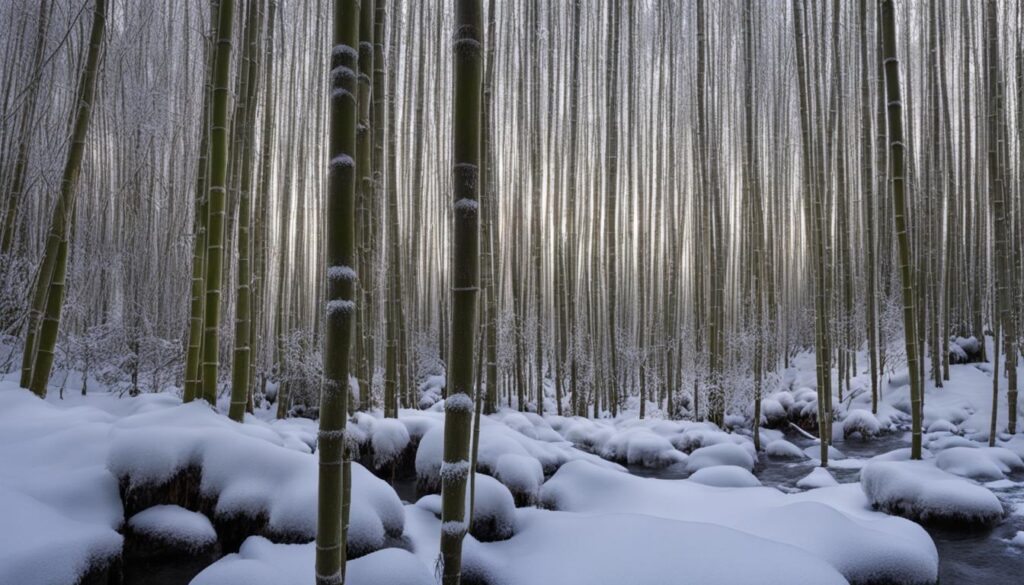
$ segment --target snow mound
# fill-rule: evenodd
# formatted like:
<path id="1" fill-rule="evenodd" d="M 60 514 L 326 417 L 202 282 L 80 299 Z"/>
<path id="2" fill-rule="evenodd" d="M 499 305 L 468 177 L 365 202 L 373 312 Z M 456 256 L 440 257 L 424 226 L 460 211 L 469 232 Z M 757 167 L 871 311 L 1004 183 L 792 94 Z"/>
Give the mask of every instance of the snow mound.
<path id="1" fill-rule="evenodd" d="M 835 479 L 827 469 L 822 467 L 815 467 L 809 474 L 798 481 L 796 485 L 800 488 L 805 489 L 812 489 L 826 487 L 831 487 L 839 485 Z"/>
<path id="2" fill-rule="evenodd" d="M 849 412 L 843 422 L 843 433 L 844 437 L 858 436 L 862 438 L 866 438 L 873 437 L 879 434 L 881 426 L 877 418 L 868 410 L 857 409 Z"/>
<path id="3" fill-rule="evenodd" d="M 200 471 L 199 496 L 215 501 L 212 519 L 229 521 L 234 518 L 265 519 L 265 527 L 257 533 L 296 541 L 311 540 L 315 537 L 318 465 L 317 456 L 284 447 L 280 436 L 265 426 L 250 423 L 238 424 L 214 412 L 203 403 L 192 403 L 120 419 L 112 428 L 107 467 L 130 490 L 143 490 L 166 483 L 190 468 Z M 401 502 L 394 490 L 357 463 L 352 463 L 352 501 L 349 534 L 350 553 L 357 555 L 380 549 L 384 544 L 386 535 L 399 536 L 403 532 L 404 520 Z"/>
<path id="4" fill-rule="evenodd" d="M 935 462 L 937 467 L 950 473 L 982 482 L 1004 479 L 1007 473 L 1024 470 L 1024 463 L 1018 455 L 1009 449 L 998 447 L 954 447 L 943 450 L 936 457 Z"/>
<path id="5" fill-rule="evenodd" d="M 916 520 L 949 524 L 990 524 L 1003 517 L 1003 508 L 997 497 L 987 489 L 936 468 L 930 461 L 872 461 L 861 470 L 861 486 L 871 505 L 877 509 Z"/>
<path id="6" fill-rule="evenodd" d="M 132 532 L 156 543 L 176 549 L 191 552 L 197 552 L 213 546 L 217 540 L 217 534 L 212 524 L 206 516 L 174 505 L 161 505 L 149 508 L 132 516 L 128 521 L 128 525 Z"/>
<path id="7" fill-rule="evenodd" d="M 410 435 L 405 425 L 395 419 L 383 418 L 374 421 L 370 435 L 370 442 L 374 455 L 374 464 L 378 469 L 396 460 L 410 443 Z"/>
<path id="8" fill-rule="evenodd" d="M 633 465 L 656 468 L 667 466 L 685 460 L 686 456 L 678 451 L 668 439 L 642 427 L 638 427 L 623 431 L 613 436 L 607 441 L 599 452 L 603 458 L 622 463 L 623 462 Z"/>
<path id="9" fill-rule="evenodd" d="M 819 443 L 805 448 L 804 451 L 808 458 L 816 461 L 820 461 L 821 448 Z M 842 460 L 846 458 L 845 454 L 838 449 L 830 445 L 828 448 L 828 454 L 829 462 Z"/>
<path id="10" fill-rule="evenodd" d="M 754 536 L 735 529 L 701 523 L 675 521 L 635 514 L 586 515 L 538 510 L 522 510 L 520 531 L 511 540 L 481 545 L 467 544 L 464 554 L 463 574 L 494 585 L 532 585 L 540 583 L 556 583 L 560 585 L 592 585 L 596 583 L 628 583 L 645 584 L 678 583 L 682 574 L 690 582 L 705 585 L 734 585 L 738 583 L 758 583 L 762 585 L 839 585 L 847 582 L 842 575 L 827 563 L 800 549 Z"/>
<path id="11" fill-rule="evenodd" d="M 707 467 L 726 465 L 738 466 L 748 471 L 752 470 L 754 465 L 754 459 L 746 449 L 734 443 L 721 443 L 697 449 L 692 452 L 686 462 L 686 469 L 692 473 Z"/>
<path id="12" fill-rule="evenodd" d="M 238 553 L 227 555 L 203 571 L 193 579 L 190 585 L 307 585 L 314 582 L 315 544 L 275 544 L 262 537 L 252 536 L 243 543 Z M 427 566 L 411 553 L 397 548 L 387 548 L 347 562 L 345 581 L 347 585 L 437 585 Z"/>
<path id="13" fill-rule="evenodd" d="M 516 498 L 517 503 L 524 505 L 532 505 L 536 500 L 539 489 L 544 480 L 543 469 L 537 460 L 527 456 L 515 454 L 506 454 L 499 458 L 495 467 L 495 478 L 506 486 Z"/>
<path id="14" fill-rule="evenodd" d="M 779 459 L 806 459 L 807 455 L 796 445 L 784 439 L 779 439 L 769 443 L 766 448 L 767 455 L 772 458 Z"/>
<path id="15" fill-rule="evenodd" d="M 79 578 L 90 570 L 108 565 L 121 555 L 122 537 L 110 527 L 71 519 L 57 510 L 17 491 L 9 489 L 0 484 L 0 573 L 0 584 L 64 585 L 78 582 Z"/>
<path id="16" fill-rule="evenodd" d="M 508 539 L 515 533 L 515 502 L 511 493 L 503 484 L 491 477 L 477 472 L 475 476 L 475 488 L 472 523 L 469 533 L 482 542 L 487 542 Z"/>
<path id="17" fill-rule="evenodd" d="M 752 487 L 761 487 L 761 483 L 751 472 L 744 468 L 733 465 L 722 465 L 702 468 L 691 475 L 688 480 L 708 486 L 741 488 Z"/>
<path id="18" fill-rule="evenodd" d="M 702 485 L 689 480 L 665 480 L 639 477 L 596 467 L 585 462 L 574 462 L 563 466 L 541 489 L 541 500 L 547 508 L 590 515 L 608 514 L 627 515 L 633 514 L 687 522 L 697 522 L 738 529 L 748 534 L 794 547 L 829 563 L 851 582 L 887 582 L 917 584 L 935 583 L 938 572 L 938 557 L 932 538 L 918 525 L 907 520 L 871 511 L 867 500 L 856 483 L 786 494 L 774 488 L 723 489 Z M 510 542 L 515 542 L 523 536 L 522 514 L 531 510 L 519 510 L 519 532 Z M 677 581 L 652 579 L 625 582 L 657 583 Z M 731 583 L 764 582 L 760 579 L 733 579 Z M 646 555 L 647 547 L 629 557 L 634 561 L 639 554 Z"/>

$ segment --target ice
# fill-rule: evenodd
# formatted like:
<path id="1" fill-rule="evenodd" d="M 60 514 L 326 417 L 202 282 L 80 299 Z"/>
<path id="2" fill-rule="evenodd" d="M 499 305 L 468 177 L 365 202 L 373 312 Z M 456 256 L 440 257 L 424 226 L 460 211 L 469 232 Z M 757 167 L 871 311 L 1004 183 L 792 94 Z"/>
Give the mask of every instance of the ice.
<path id="1" fill-rule="evenodd" d="M 190 511 L 175 505 L 159 505 L 147 509 L 132 516 L 128 522 L 129 528 L 136 534 L 142 535 L 157 543 L 186 551 L 198 551 L 213 545 L 217 539 L 216 531 L 207 517 L 199 513 Z"/>
<path id="2" fill-rule="evenodd" d="M 931 461 L 872 461 L 861 470 L 861 487 L 873 507 L 891 513 L 926 522 L 939 522 L 953 524 L 987 524 L 999 520 L 1003 514 L 1003 509 L 997 497 L 989 490 L 935 467 Z"/>

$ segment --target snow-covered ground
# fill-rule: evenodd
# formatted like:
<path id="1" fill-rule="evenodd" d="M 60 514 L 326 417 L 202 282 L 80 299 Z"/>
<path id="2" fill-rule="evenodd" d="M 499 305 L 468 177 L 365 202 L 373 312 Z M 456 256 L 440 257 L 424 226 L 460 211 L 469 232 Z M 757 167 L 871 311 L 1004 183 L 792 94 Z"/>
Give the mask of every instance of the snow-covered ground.
<path id="1" fill-rule="evenodd" d="M 912 463 L 905 448 L 876 454 L 871 447 L 877 436 L 903 437 L 909 420 L 907 387 L 898 375 L 885 385 L 878 415 L 871 415 L 865 375 L 853 380 L 854 399 L 839 404 L 834 432 L 837 445 L 827 468 L 815 467 L 818 448 L 799 434 L 762 429 L 763 453 L 756 453 L 748 430 L 739 424 L 728 433 L 708 423 L 637 418 L 633 412 L 600 421 L 502 410 L 481 422 L 476 517 L 464 549 L 464 575 L 487 585 L 677 582 L 680 576 L 699 583 L 934 583 L 939 575 L 939 553 L 929 533 L 913 520 L 984 524 L 1024 517 L 1002 494 L 1024 492 L 1024 436 L 999 435 L 995 449 L 987 446 L 992 378 L 986 364 L 954 365 L 944 389 L 929 388 L 925 402 L 925 460 Z M 264 411 L 238 425 L 200 402 L 184 405 L 172 394 L 151 394 L 130 398 L 95 392 L 83 398 L 75 391 L 41 400 L 7 381 L 0 386 L 0 583 L 63 585 L 117 563 L 127 539 L 145 539 L 182 552 L 207 550 L 215 543 L 229 553 L 194 577 L 195 585 L 312 583 L 316 500 L 316 422 L 306 419 L 271 420 Z M 402 410 L 397 421 L 359 412 L 349 425 L 360 463 L 354 463 L 348 583 L 434 584 L 440 531 L 438 491 L 444 419 L 440 403 L 425 410 Z M 816 410 L 810 357 L 798 356 L 779 389 L 765 399 L 766 419 Z M 405 476 L 422 498 L 388 484 L 387 479 Z M 1002 542 L 1006 550 L 1021 551 L 1024 534 L 1010 533 Z M 794 478 L 783 486 L 767 469 Z"/>

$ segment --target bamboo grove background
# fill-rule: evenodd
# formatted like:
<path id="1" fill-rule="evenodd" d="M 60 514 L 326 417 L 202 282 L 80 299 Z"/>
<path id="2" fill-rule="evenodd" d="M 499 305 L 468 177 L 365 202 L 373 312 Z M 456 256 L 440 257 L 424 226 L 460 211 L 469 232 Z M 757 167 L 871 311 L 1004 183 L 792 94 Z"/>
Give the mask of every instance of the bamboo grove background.
<path id="1" fill-rule="evenodd" d="M 488 0 L 486 7 L 479 354 L 475 357 L 488 411 L 499 405 L 591 415 L 654 404 L 667 414 L 726 422 L 725 413 L 746 409 L 801 350 L 815 349 L 825 386 L 838 384 L 840 401 L 852 375 L 869 371 L 875 393 L 883 376 L 906 364 L 877 5 L 873 0 L 713 1 Z M 186 372 L 191 320 L 202 308 L 212 280 L 194 269 L 195 256 L 208 253 L 208 93 L 217 0 L 110 1 L 89 131 L 68 239 L 67 286 L 56 356 L 59 368 L 131 393 L 174 386 L 205 392 Z M 920 374 L 937 386 L 948 373 L 947 337 L 996 334 L 1007 362 L 1016 364 L 1024 290 L 1021 148 L 1024 144 L 1024 14 L 1018 1 L 898 2 L 896 20 L 907 158 L 907 211 Z M 330 28 L 329 3 L 276 0 L 236 1 L 228 82 L 227 164 L 219 313 L 212 374 L 222 390 L 241 379 L 254 402 L 275 395 L 282 416 L 289 406 L 315 408 L 322 374 L 325 220 Z M 372 71 L 358 81 L 369 105 L 360 116 L 369 164 L 361 164 L 357 186 L 358 307 L 353 362 L 360 392 L 353 409 L 415 407 L 432 401 L 418 387 L 444 370 L 450 344 L 451 232 L 451 2 L 376 1 Z M 88 45 L 92 0 L 8 0 L 0 7 L 0 187 L 3 191 L 0 322 L 5 338 L 4 370 L 16 370 L 29 318 L 30 298 L 69 146 L 78 80 Z"/>

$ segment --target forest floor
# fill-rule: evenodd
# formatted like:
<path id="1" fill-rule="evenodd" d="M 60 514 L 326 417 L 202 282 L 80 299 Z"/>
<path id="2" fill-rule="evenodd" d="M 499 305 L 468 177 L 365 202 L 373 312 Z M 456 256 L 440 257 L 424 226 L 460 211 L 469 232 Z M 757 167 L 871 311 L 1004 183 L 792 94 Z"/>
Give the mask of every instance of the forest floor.
<path id="1" fill-rule="evenodd" d="M 711 424 L 655 418 L 637 419 L 635 411 L 599 421 L 503 410 L 482 420 L 474 521 L 464 547 L 464 582 L 492 585 L 662 583 L 686 582 L 731 584 L 928 583 L 1015 583 L 1024 569 L 1024 436 L 998 435 L 995 449 L 987 446 L 992 387 L 990 363 L 954 365 L 945 388 L 928 387 L 925 402 L 925 461 L 909 462 L 906 373 L 887 376 L 877 416 L 871 414 L 864 375 L 853 379 L 851 397 L 839 404 L 828 468 L 819 467 L 817 443 L 782 422 L 813 410 L 813 356 L 799 356 L 764 402 L 766 417 L 782 428 L 762 430 L 762 453 L 755 452 L 748 428 L 722 430 Z M 306 585 L 313 581 L 316 492 L 316 422 L 302 417 L 276 421 L 267 408 L 238 425 L 202 403 L 183 404 L 173 392 L 122 398 L 106 392 L 52 391 L 44 402 L 8 381 L 0 383 L 0 583 L 51 585 L 110 582 L 110 575 L 123 574 L 125 583 L 220 585 Z M 358 452 L 353 474 L 348 580 L 351 584 L 434 584 L 440 531 L 439 479 L 443 423 L 441 403 L 426 410 L 402 410 L 397 421 L 359 412 L 349 428 Z M 1005 428 L 1005 390 L 1002 395 L 1000 428 Z"/>

